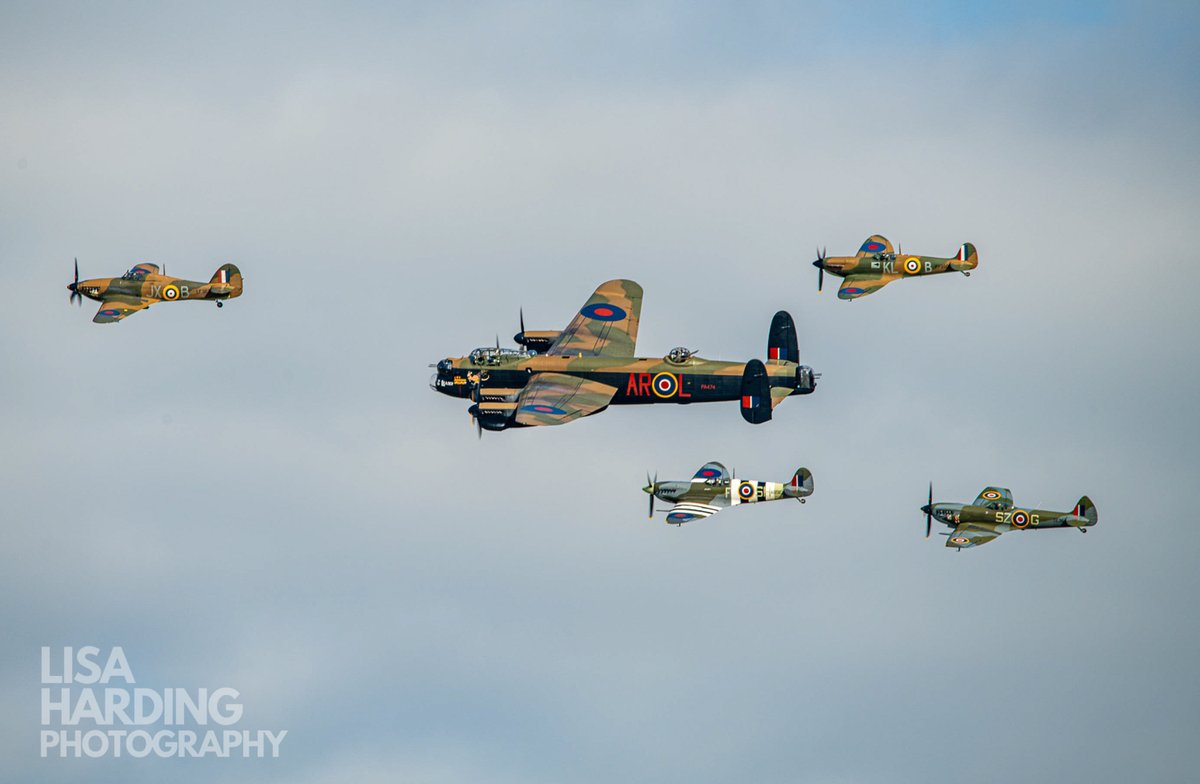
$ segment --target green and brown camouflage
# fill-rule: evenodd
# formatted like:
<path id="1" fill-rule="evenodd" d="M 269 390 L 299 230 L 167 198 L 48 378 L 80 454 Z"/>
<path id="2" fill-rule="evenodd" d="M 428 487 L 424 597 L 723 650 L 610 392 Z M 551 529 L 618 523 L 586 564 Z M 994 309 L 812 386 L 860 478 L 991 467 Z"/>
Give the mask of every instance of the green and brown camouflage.
<path id="1" fill-rule="evenodd" d="M 700 468 L 690 481 L 660 481 L 648 478 L 643 491 L 649 494 L 649 515 L 653 519 L 655 498 L 674 504 L 666 512 L 665 521 L 669 524 L 680 525 L 693 520 L 705 518 L 732 506 L 787 499 L 797 499 L 802 503 L 814 492 L 813 474 L 806 468 L 798 468 L 789 482 L 781 483 L 742 479 L 737 477 L 718 462 L 709 462 Z"/>
<path id="2" fill-rule="evenodd" d="M 892 281 L 952 272 L 960 272 L 967 276 L 978 266 L 978 256 L 975 246 L 968 242 L 961 245 L 956 255 L 947 258 L 909 254 L 895 251 L 889 241 L 881 235 L 873 235 L 863 242 L 856 256 L 826 257 L 822 251 L 812 265 L 819 269 L 818 292 L 822 290 L 825 271 L 844 279 L 838 291 L 839 299 L 852 300 L 875 292 Z"/>
<path id="3" fill-rule="evenodd" d="M 119 278 L 102 278 L 79 281 L 78 263 L 76 259 L 74 282 L 68 285 L 72 299 L 82 303 L 82 296 L 98 301 L 102 304 L 92 321 L 99 323 L 116 323 L 131 314 L 161 302 L 188 301 L 215 301 L 218 307 L 222 307 L 225 300 L 241 296 L 243 289 L 243 280 L 239 269 L 233 264 L 222 264 L 207 283 L 166 276 L 154 263 L 139 263 Z"/>
<path id="4" fill-rule="evenodd" d="M 1095 506 L 1087 496 L 1081 497 L 1072 510 L 1065 512 L 1033 508 L 1019 508 L 1014 506 L 1011 492 L 1006 488 L 986 487 L 971 504 L 934 502 L 931 484 L 928 504 L 920 509 L 926 516 L 926 539 L 930 534 L 931 523 L 934 519 L 953 529 L 947 536 L 946 547 L 960 549 L 980 546 L 1009 531 L 1024 531 L 1054 528 L 1076 528 L 1082 533 L 1098 522 L 1098 514 Z"/>
<path id="5" fill-rule="evenodd" d="M 635 352 L 643 289 L 631 280 L 614 280 L 601 284 L 562 332 L 517 333 L 520 349 L 482 346 L 465 357 L 447 358 L 436 364 L 430 387 L 443 394 L 472 400 L 470 410 L 479 428 L 492 430 L 561 424 L 605 410 L 610 405 L 739 401 L 744 419 L 756 424 L 770 420 L 773 408 L 790 395 L 812 393 L 818 377 L 810 367 L 800 364 L 795 324 L 787 312 L 777 312 L 770 328 L 767 361 L 731 362 L 705 359 L 680 346 L 661 358 L 637 358 Z M 545 345 L 544 354 L 530 347 Z"/>

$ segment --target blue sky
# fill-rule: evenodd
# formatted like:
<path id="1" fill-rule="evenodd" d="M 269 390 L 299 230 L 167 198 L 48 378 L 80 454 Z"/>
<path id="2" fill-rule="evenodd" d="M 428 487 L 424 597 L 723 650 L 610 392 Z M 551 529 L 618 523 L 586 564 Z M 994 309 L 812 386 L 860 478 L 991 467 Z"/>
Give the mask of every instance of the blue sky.
<path id="1" fill-rule="evenodd" d="M 1186 779 L 1197 728 L 1194 542 L 1187 493 L 1195 471 L 1196 316 L 1187 254 L 1197 208 L 1195 10 L 1170 4 L 578 5 L 498 3 L 467 6 L 2 6 L 0 21 L 0 259 L 7 282 L 1 325 L 4 492 L 0 778 L 15 780 L 437 781 L 1114 781 Z M 652 357 L 684 344 L 717 359 L 761 357 L 771 314 L 783 307 L 796 316 L 803 359 L 824 375 L 814 396 L 787 402 L 768 426 L 748 427 L 731 406 L 617 408 L 569 427 L 473 436 L 465 407 L 427 389 L 428 363 L 513 334 L 521 306 L 529 328 L 561 328 L 599 282 L 624 275 L 646 288 L 638 351 Z M 37 758 L 39 647 L 122 644 L 138 676 L 157 686 L 233 685 L 243 691 L 248 726 L 290 730 L 279 761 L 56 761 Z M 196 280 L 232 260 L 246 273 L 246 295 L 221 310 L 197 304 L 162 306 L 105 329 L 65 302 L 73 257 L 85 276 L 116 274 L 147 259 Z M 969 501 L 987 484 L 1010 486 L 1020 503 L 1065 508 L 1086 492 L 1100 508 L 1094 531 L 1015 535 L 959 555 L 921 538 L 928 481 L 939 499 Z M 735 510 L 677 530 L 645 519 L 644 472 L 683 478 L 710 459 L 763 479 L 786 479 L 800 463 L 814 470 L 817 491 L 808 504 Z M 912 250 L 947 255 L 968 239 L 981 251 L 979 273 L 900 284 L 852 305 L 815 291 L 814 247 L 847 254 L 876 231 Z"/>

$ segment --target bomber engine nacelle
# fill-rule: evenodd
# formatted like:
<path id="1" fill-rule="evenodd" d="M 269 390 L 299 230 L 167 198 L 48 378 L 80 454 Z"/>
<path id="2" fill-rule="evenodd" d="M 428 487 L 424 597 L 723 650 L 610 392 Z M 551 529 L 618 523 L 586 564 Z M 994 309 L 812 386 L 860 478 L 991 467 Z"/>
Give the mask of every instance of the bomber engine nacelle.
<path id="1" fill-rule="evenodd" d="M 558 339 L 561 334 L 561 331 L 529 331 L 523 330 L 513 335 L 513 341 L 535 353 L 541 354 L 547 352 Z"/>

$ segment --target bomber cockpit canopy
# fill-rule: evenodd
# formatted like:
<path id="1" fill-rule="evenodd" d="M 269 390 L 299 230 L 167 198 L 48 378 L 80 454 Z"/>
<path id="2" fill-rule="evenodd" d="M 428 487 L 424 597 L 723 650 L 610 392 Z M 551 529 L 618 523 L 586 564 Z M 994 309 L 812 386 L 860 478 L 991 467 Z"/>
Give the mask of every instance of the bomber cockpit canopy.
<path id="1" fill-rule="evenodd" d="M 483 366 L 496 366 L 506 362 L 524 359 L 533 355 L 525 349 L 515 349 L 491 346 L 474 349 L 467 357 L 472 364 Z"/>

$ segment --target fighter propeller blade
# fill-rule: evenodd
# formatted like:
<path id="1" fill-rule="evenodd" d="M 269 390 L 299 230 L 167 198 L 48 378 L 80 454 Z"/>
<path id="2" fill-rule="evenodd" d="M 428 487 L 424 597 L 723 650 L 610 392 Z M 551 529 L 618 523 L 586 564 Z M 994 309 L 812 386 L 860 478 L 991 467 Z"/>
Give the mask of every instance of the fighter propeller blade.
<path id="1" fill-rule="evenodd" d="M 819 272 L 818 279 L 818 292 L 821 293 L 823 286 L 824 262 L 826 257 L 825 253 L 825 249 L 817 249 L 817 260 L 813 262 L 813 266 L 817 267 Z"/>
<path id="2" fill-rule="evenodd" d="M 932 482 L 930 482 L 929 487 L 928 503 L 925 508 L 926 514 L 926 527 L 925 538 L 929 539 L 931 532 L 932 508 L 933 504 L 932 495 Z"/>
<path id="3" fill-rule="evenodd" d="M 74 267 L 74 282 L 68 286 L 71 292 L 69 296 L 69 301 L 77 304 L 81 306 L 83 297 L 81 293 L 78 292 L 77 288 L 79 281 L 78 261 L 76 256 Z"/>
<path id="4" fill-rule="evenodd" d="M 656 472 L 653 481 L 650 477 L 649 471 L 647 474 L 647 485 L 643 490 L 649 494 L 649 518 L 653 519 L 654 509 L 655 492 L 657 488 L 657 474 Z"/>

